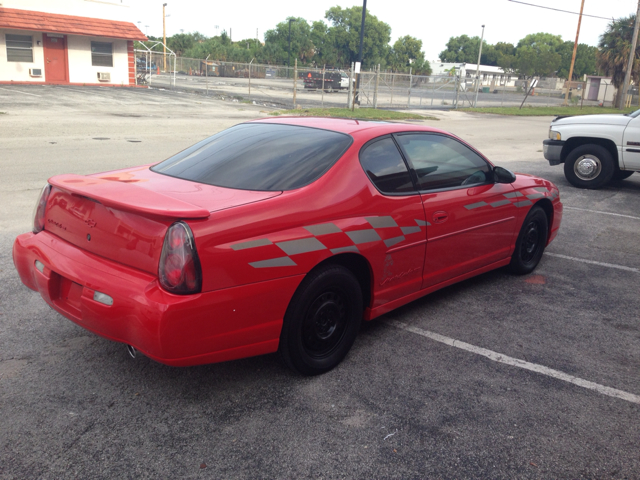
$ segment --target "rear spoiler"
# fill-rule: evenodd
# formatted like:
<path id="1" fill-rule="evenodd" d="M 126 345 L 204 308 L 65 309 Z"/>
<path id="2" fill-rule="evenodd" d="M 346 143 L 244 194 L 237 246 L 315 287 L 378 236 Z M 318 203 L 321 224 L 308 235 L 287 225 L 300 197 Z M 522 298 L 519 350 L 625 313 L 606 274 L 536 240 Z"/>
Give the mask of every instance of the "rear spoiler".
<path id="1" fill-rule="evenodd" d="M 85 197 L 117 210 L 132 212 L 145 216 L 185 219 L 202 219 L 210 217 L 210 212 L 206 209 L 152 190 L 146 189 L 135 184 L 79 175 L 68 174 L 51 177 L 48 182 L 55 187 L 73 194 Z"/>

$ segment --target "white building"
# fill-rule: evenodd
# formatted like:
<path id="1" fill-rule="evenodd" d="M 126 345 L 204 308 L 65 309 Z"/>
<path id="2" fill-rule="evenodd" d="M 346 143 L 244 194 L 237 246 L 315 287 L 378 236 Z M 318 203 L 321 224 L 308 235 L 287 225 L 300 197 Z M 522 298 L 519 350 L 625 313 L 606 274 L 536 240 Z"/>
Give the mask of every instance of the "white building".
<path id="1" fill-rule="evenodd" d="M 435 61 L 430 62 L 432 70 L 432 75 L 460 75 L 461 81 L 463 78 L 467 85 L 472 85 L 475 80 L 476 72 L 478 67 L 476 64 L 454 63 Z M 502 68 L 495 66 L 479 65 L 479 74 L 481 86 L 494 87 L 514 87 L 518 76 L 513 74 L 506 73 Z"/>
<path id="2" fill-rule="evenodd" d="M 128 1 L 123 0 L 0 0 L 0 83 L 23 83 L 128 86 L 135 85 L 135 61 L 133 47 L 133 40 L 147 40 L 145 36 L 133 23 L 122 20 L 127 17 Z"/>

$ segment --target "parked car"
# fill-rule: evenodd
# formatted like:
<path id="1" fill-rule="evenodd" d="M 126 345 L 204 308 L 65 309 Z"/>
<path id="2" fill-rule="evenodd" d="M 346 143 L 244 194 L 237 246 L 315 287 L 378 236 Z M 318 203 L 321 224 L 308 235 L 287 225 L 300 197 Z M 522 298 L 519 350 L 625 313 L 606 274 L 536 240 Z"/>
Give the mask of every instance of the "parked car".
<path id="1" fill-rule="evenodd" d="M 567 179 L 574 187 L 596 189 L 604 186 L 612 180 L 624 180 L 640 169 L 640 109 L 630 114 L 610 114 L 558 117 L 551 122 L 548 139 L 543 141 L 544 156 L 552 166 L 564 163 L 564 172 Z"/>
<path id="2" fill-rule="evenodd" d="M 487 161 L 478 151 L 450 133 L 423 126 L 341 119 L 280 117 L 240 124 L 206 139 L 158 164 L 91 175 L 60 175 L 50 178 L 42 191 L 35 210 L 33 231 L 16 237 L 13 249 L 13 260 L 24 285 L 38 292 L 54 310 L 81 326 L 168 365 L 185 366 L 216 362 L 280 351 L 287 364 L 304 375 L 320 374 L 336 366 L 351 348 L 362 320 L 370 320 L 441 288 L 501 266 L 522 275 L 535 269 L 547 244 L 557 235 L 563 213 L 558 190 L 551 182 L 529 175 L 516 175 Z"/>
<path id="3" fill-rule="evenodd" d="M 309 89 L 323 89 L 327 92 L 332 92 L 338 90 L 349 89 L 349 77 L 345 72 L 332 70 L 329 70 L 324 72 L 324 80 L 322 71 L 308 71 L 300 73 L 304 83 L 304 88 Z M 356 81 L 353 78 L 352 83 Z"/>

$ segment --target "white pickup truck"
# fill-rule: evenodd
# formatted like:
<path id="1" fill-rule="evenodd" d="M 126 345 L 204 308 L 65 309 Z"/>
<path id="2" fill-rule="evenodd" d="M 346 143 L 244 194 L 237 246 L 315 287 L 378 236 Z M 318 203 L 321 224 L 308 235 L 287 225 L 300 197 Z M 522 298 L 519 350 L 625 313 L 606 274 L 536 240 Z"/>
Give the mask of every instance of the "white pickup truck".
<path id="1" fill-rule="evenodd" d="M 602 187 L 612 180 L 622 180 L 640 170 L 640 109 L 630 114 L 610 114 L 558 117 L 551 122 L 548 139 L 543 141 L 544 156 L 552 166 L 564 163 L 564 172 L 568 182 L 577 187 L 594 189 Z"/>

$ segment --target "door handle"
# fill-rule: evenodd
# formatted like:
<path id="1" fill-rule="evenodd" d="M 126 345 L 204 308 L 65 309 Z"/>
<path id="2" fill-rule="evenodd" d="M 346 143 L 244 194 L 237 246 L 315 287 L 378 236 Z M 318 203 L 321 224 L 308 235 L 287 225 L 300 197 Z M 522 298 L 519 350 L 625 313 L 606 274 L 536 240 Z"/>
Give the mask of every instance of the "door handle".
<path id="1" fill-rule="evenodd" d="M 433 215 L 432 219 L 434 223 L 444 223 L 448 218 L 448 213 L 444 211 L 438 211 L 433 214 Z"/>

